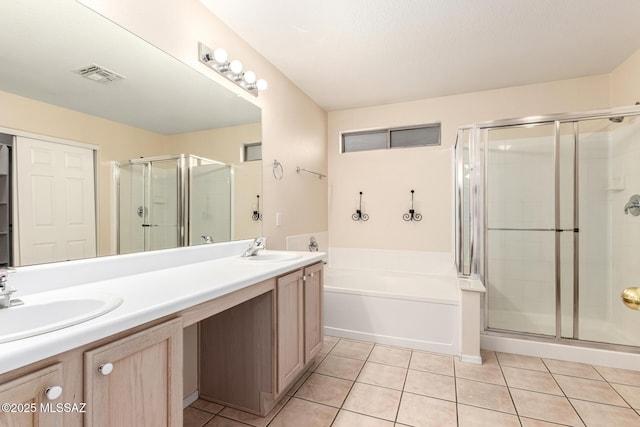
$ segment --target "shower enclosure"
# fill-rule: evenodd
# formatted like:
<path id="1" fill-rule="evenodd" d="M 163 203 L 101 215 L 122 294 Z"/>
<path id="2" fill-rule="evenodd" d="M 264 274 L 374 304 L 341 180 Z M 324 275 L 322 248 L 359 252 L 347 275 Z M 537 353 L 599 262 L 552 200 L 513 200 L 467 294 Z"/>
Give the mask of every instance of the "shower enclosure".
<path id="1" fill-rule="evenodd" d="M 230 166 L 211 160 L 192 155 L 181 154 L 176 156 L 149 157 L 117 162 L 115 166 L 115 174 L 118 205 L 117 212 L 117 247 L 120 254 L 160 249 L 231 240 L 232 220 L 232 170 Z"/>
<path id="2" fill-rule="evenodd" d="M 640 192 L 640 107 L 630 107 L 610 110 L 489 122 L 459 128 L 456 145 L 456 251 L 458 270 L 461 275 L 480 277 L 487 288 L 484 315 L 485 334 L 520 335 L 559 342 L 636 351 L 640 343 L 640 312 L 629 310 L 619 301 L 622 289 L 640 284 L 640 206 L 636 210 L 633 200 Z"/>

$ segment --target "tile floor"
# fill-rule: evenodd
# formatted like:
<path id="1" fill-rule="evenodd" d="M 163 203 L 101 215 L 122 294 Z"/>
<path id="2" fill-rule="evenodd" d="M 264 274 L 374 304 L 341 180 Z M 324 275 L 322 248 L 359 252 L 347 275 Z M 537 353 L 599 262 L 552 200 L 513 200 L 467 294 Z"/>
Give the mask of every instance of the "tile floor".
<path id="1" fill-rule="evenodd" d="M 283 427 L 320 427 L 469 426 L 512 426 L 535 427 L 564 425 L 569 426 L 640 426 L 640 371 L 631 371 L 502 353 L 483 351 L 483 366 L 463 363 L 455 357 L 326 336 L 324 348 L 314 364 L 278 406 L 264 419 L 226 407 L 199 400 L 184 411 L 184 427 Z"/>

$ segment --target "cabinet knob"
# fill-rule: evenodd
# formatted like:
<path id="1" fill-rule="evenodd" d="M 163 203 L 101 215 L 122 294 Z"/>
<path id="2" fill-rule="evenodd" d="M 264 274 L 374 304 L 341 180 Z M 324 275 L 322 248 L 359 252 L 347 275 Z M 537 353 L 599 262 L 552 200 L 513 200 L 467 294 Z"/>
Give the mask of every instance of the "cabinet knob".
<path id="1" fill-rule="evenodd" d="M 110 363 L 104 363 L 106 364 L 102 364 L 98 367 L 98 371 L 103 375 L 109 375 L 113 370 L 113 365 Z"/>
<path id="2" fill-rule="evenodd" d="M 62 387 L 60 386 L 53 386 L 46 388 L 44 392 L 45 396 L 50 400 L 54 400 L 60 397 L 62 393 Z"/>
<path id="3" fill-rule="evenodd" d="M 312 278 L 314 277 L 314 272 L 312 272 L 308 275 Z"/>

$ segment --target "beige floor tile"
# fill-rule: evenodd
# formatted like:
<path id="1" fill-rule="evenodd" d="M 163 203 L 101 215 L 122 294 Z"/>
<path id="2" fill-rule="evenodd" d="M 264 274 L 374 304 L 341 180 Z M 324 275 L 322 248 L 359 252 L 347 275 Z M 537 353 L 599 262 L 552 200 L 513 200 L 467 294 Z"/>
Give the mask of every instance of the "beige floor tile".
<path id="1" fill-rule="evenodd" d="M 382 346 L 377 344 L 373 349 L 369 356 L 368 361 L 377 363 L 390 365 L 404 368 L 408 368 L 411 357 L 411 350 L 402 348 Z"/>
<path id="2" fill-rule="evenodd" d="M 330 352 L 331 355 L 345 357 L 362 360 L 366 360 L 374 346 L 373 344 L 364 342 L 341 339 Z"/>
<path id="3" fill-rule="evenodd" d="M 517 416 L 471 406 L 458 404 L 458 427 L 485 427 L 489 426 L 494 427 L 520 427 L 520 423 Z"/>
<path id="4" fill-rule="evenodd" d="M 556 374 L 554 377 L 567 397 L 573 398 L 606 404 L 627 407 L 628 406 L 615 390 L 607 382 L 561 375 Z"/>
<path id="5" fill-rule="evenodd" d="M 596 366 L 595 368 L 608 382 L 620 384 L 630 385 L 640 387 L 640 371 L 629 370 Z"/>
<path id="6" fill-rule="evenodd" d="M 407 369 L 395 366 L 366 362 L 356 381 L 363 383 L 401 390 L 403 389 L 407 373 Z"/>
<path id="7" fill-rule="evenodd" d="M 579 363 L 563 361 L 551 359 L 542 359 L 551 373 L 578 377 L 583 378 L 603 381 L 603 379 L 594 368 L 590 365 Z"/>
<path id="8" fill-rule="evenodd" d="M 636 412 L 629 408 L 624 408 L 579 400 L 571 399 L 571 401 L 580 416 L 589 427 L 635 427 L 640 426 L 640 417 Z"/>
<path id="9" fill-rule="evenodd" d="M 622 397 L 631 407 L 635 409 L 640 410 L 640 387 L 630 386 L 632 385 L 614 384 L 610 384 Z"/>
<path id="10" fill-rule="evenodd" d="M 402 395 L 402 399 L 398 413 L 397 421 L 399 424 L 420 427 L 457 427 L 456 404 L 453 402 L 428 397 L 404 392 Z"/>
<path id="11" fill-rule="evenodd" d="M 507 385 L 510 387 L 533 391 L 550 394 L 563 395 L 563 393 L 550 373 L 509 367 L 503 365 L 502 369 Z"/>
<path id="12" fill-rule="evenodd" d="M 293 396 L 305 382 L 311 375 L 313 373 L 310 371 L 308 371 L 302 374 L 302 375 L 291 388 L 287 391 L 286 395 L 291 396 Z"/>
<path id="13" fill-rule="evenodd" d="M 321 350 L 321 353 L 325 353 L 325 354 L 331 351 L 340 339 L 336 337 L 325 335 L 324 337 L 323 346 Z"/>
<path id="14" fill-rule="evenodd" d="M 355 427 L 353 426 L 362 427 L 393 427 L 394 423 L 392 422 L 344 410 L 340 410 L 332 426 L 333 427 Z"/>
<path id="15" fill-rule="evenodd" d="M 411 393 L 423 395 L 452 401 L 456 401 L 455 386 L 455 381 L 454 377 L 427 372 L 414 370 L 409 370 L 407 376 L 404 391 Z"/>
<path id="16" fill-rule="evenodd" d="M 269 425 L 269 427 L 292 427 L 304 425 L 306 427 L 330 427 L 339 409 L 300 399 L 294 397 L 289 400 L 287 404 L 277 415 Z"/>
<path id="17" fill-rule="evenodd" d="M 457 401 L 459 403 L 512 414 L 516 413 L 507 387 L 486 383 L 458 378 L 456 381 Z"/>
<path id="18" fill-rule="evenodd" d="M 215 417 L 203 427 L 247 427 L 247 424 L 241 423 L 237 421 L 226 418 L 219 416 Z"/>
<path id="19" fill-rule="evenodd" d="M 559 424 L 528 418 L 520 417 L 520 420 L 522 427 L 559 427 Z"/>
<path id="20" fill-rule="evenodd" d="M 365 362 L 364 360 L 360 360 L 336 356 L 329 354 L 317 368 L 316 367 L 315 373 L 333 376 L 354 381 L 357 377 Z"/>
<path id="21" fill-rule="evenodd" d="M 187 407 L 183 412 L 183 427 L 202 427 L 210 420 L 214 417 L 214 414 L 190 407 Z"/>
<path id="22" fill-rule="evenodd" d="M 326 357 L 328 353 L 319 353 L 314 357 L 313 361 L 307 370 L 309 372 L 313 372 Z"/>
<path id="23" fill-rule="evenodd" d="M 378 418 L 394 421 L 397 413 L 398 407 L 400 401 L 401 391 L 360 383 L 355 383 L 343 406 L 344 409 Z"/>
<path id="24" fill-rule="evenodd" d="M 517 409 L 519 416 L 571 426 L 583 426 L 583 424 L 567 398 L 560 396 L 556 396 L 516 389 L 511 389 L 511 395 Z"/>
<path id="25" fill-rule="evenodd" d="M 289 397 L 284 397 L 270 412 L 266 417 L 261 417 L 231 408 L 226 407 L 217 415 L 257 427 L 265 427 L 270 422 L 289 400 Z"/>
<path id="26" fill-rule="evenodd" d="M 498 385 L 506 385 L 499 365 L 489 364 L 478 365 L 460 361 L 455 359 L 455 377 L 485 382 Z"/>
<path id="27" fill-rule="evenodd" d="M 215 414 L 219 413 L 224 407 L 224 406 L 211 402 L 202 399 L 198 399 L 190 405 L 190 406 L 195 408 L 201 410 Z"/>
<path id="28" fill-rule="evenodd" d="M 353 382 L 348 380 L 317 374 L 313 374 L 308 378 L 295 394 L 296 397 L 305 399 L 331 406 L 340 407 L 344 401 L 351 388 Z"/>
<path id="29" fill-rule="evenodd" d="M 518 368 L 527 369 L 545 372 L 549 371 L 540 358 L 528 356 L 511 354 L 505 353 L 496 353 L 497 357 L 501 366 L 504 367 L 506 366 Z"/>
<path id="30" fill-rule="evenodd" d="M 436 373 L 453 376 L 455 372 L 453 368 L 454 364 L 453 357 L 445 355 L 439 355 L 425 352 L 413 351 L 409 367 L 410 369 L 433 372 Z"/>
<path id="31" fill-rule="evenodd" d="M 481 354 L 482 364 L 498 364 L 498 362 L 496 354 L 494 351 L 485 350 L 481 350 Z"/>

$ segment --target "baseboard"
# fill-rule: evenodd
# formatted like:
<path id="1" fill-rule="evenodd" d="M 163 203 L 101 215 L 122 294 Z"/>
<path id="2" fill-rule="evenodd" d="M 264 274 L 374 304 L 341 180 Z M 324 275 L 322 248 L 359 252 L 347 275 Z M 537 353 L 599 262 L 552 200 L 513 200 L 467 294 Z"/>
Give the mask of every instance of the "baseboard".
<path id="1" fill-rule="evenodd" d="M 197 390 L 191 394 L 187 396 L 183 399 L 183 409 L 188 407 L 198 399 L 199 395 L 199 391 Z"/>
<path id="2" fill-rule="evenodd" d="M 482 365 L 482 358 L 479 356 L 461 355 L 459 359 L 463 362 L 475 364 Z"/>
<path id="3" fill-rule="evenodd" d="M 331 327 L 325 326 L 324 329 L 325 335 L 335 336 L 337 337 L 357 340 L 380 344 L 407 348 L 443 354 L 457 355 L 458 351 L 453 344 L 439 343 L 408 339 L 400 337 L 395 337 L 375 334 Z"/>

